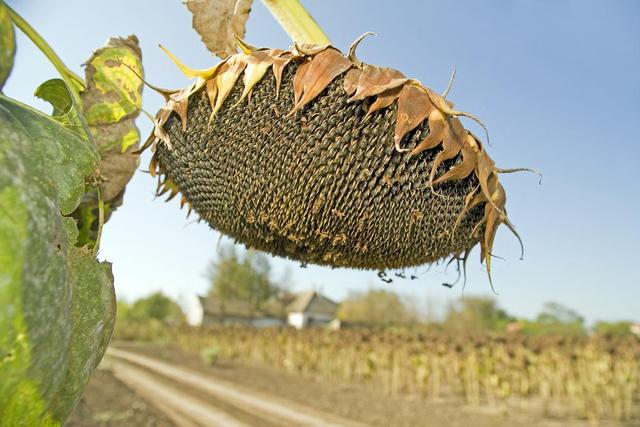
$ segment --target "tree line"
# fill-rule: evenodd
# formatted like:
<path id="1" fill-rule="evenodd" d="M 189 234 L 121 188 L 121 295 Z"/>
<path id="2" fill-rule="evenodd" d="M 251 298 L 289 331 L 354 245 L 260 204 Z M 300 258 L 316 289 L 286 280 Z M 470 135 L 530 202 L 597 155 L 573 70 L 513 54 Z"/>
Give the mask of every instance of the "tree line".
<path id="1" fill-rule="evenodd" d="M 516 332 L 530 335 L 547 334 L 570 335 L 584 335 L 590 332 L 583 316 L 570 308 L 556 302 L 548 302 L 534 319 L 519 318 L 502 309 L 494 298 L 482 296 L 466 296 L 448 304 L 441 319 L 425 318 L 424 312 L 411 301 L 390 290 L 371 289 L 364 292 L 352 293 L 342 302 L 336 316 L 347 325 L 374 327 L 384 327 L 397 326 L 418 328 L 424 326 L 450 333 L 489 333 Z M 278 280 L 274 279 L 268 257 L 262 253 L 251 250 L 240 252 L 233 246 L 223 246 L 218 257 L 207 267 L 206 274 L 209 285 L 208 296 L 224 304 L 244 304 L 251 313 L 257 313 L 270 298 L 280 298 L 290 294 L 291 283 L 288 274 Z M 185 318 L 178 304 L 162 293 L 154 293 L 131 304 L 120 303 L 118 318 L 127 321 L 153 319 L 163 322 L 183 322 Z M 591 330 L 597 334 L 622 335 L 629 333 L 631 322 L 597 322 Z"/>

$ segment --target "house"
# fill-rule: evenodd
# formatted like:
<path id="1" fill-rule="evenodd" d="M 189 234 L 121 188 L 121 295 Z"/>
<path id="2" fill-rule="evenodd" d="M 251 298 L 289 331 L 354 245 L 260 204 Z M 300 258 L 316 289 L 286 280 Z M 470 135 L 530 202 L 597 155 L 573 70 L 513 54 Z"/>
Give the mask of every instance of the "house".
<path id="1" fill-rule="evenodd" d="M 240 324 L 249 325 L 257 327 L 264 327 L 284 325 L 285 312 L 283 307 L 278 311 L 278 307 L 268 301 L 259 309 L 255 311 L 250 310 L 248 305 L 242 301 L 222 303 L 214 298 L 199 296 L 198 299 L 200 303 L 202 314 L 199 324 L 200 326 L 219 325 Z"/>
<path id="2" fill-rule="evenodd" d="M 287 318 L 287 323 L 298 329 L 310 326 L 328 325 L 334 320 L 338 308 L 338 304 L 316 291 L 311 290 L 297 294 L 293 300 L 286 306 Z"/>
<path id="3" fill-rule="evenodd" d="M 191 318 L 191 323 L 198 326 L 242 324 L 258 327 L 280 326 L 288 324 L 298 329 L 310 326 L 328 325 L 335 319 L 335 315 L 339 305 L 316 291 L 307 291 L 295 294 L 282 294 L 265 301 L 258 310 L 251 311 L 246 303 L 240 301 L 223 303 L 211 297 L 198 296 L 197 306 L 192 310 L 194 314 Z"/>

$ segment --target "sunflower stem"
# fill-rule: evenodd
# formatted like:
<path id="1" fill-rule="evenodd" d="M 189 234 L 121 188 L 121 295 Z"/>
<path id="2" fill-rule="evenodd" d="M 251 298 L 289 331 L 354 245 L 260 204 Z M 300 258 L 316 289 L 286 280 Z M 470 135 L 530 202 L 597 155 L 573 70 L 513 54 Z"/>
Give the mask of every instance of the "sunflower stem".
<path id="1" fill-rule="evenodd" d="M 96 189 L 98 201 L 98 227 L 96 239 L 93 250 L 93 255 L 97 256 L 99 249 L 104 222 L 104 202 L 100 186 L 98 185 Z"/>
<path id="2" fill-rule="evenodd" d="M 301 43 L 311 43 L 321 45 L 330 44 L 330 40 L 317 23 L 302 5 L 299 0 L 262 0 L 263 4 L 267 7 L 279 24 L 284 29 L 294 42 Z"/>
<path id="3" fill-rule="evenodd" d="M 79 91 L 85 88 L 83 79 L 76 74 L 65 65 L 61 59 L 50 46 L 35 29 L 14 10 L 10 6 L 6 5 L 7 8 L 15 25 L 34 43 L 49 60 L 63 78 L 78 101 L 79 103 Z"/>
<path id="4" fill-rule="evenodd" d="M 11 7 L 5 4 L 14 24 L 36 45 L 59 73 L 66 84 L 71 95 L 74 107 L 78 113 L 78 117 L 89 142 L 94 146 L 97 145 L 82 111 L 82 104 L 80 94 L 86 87 L 83 79 L 67 67 L 61 59 L 39 33 Z"/>

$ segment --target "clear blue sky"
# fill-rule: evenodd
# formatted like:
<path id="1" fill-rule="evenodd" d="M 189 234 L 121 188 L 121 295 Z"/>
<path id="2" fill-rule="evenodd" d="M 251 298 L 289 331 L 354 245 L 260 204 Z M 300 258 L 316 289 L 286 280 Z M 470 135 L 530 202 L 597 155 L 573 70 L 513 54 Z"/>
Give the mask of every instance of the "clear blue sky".
<path id="1" fill-rule="evenodd" d="M 544 184 L 538 187 L 536 177 L 525 174 L 502 176 L 509 196 L 508 210 L 526 244 L 526 258 L 520 262 L 518 244 L 504 228 L 500 231 L 493 251 L 507 261 L 494 260 L 494 277 L 500 306 L 517 315 L 534 316 L 546 301 L 558 301 L 584 314 L 589 320 L 640 319 L 640 225 L 640 196 L 637 171 L 640 149 L 640 1 L 466 1 L 456 2 L 416 1 L 325 0 L 304 2 L 338 48 L 345 49 L 359 34 L 372 30 L 379 35 L 362 43 L 359 57 L 367 62 L 394 67 L 440 92 L 446 85 L 452 66 L 457 66 L 458 76 L 450 96 L 458 108 L 479 115 L 491 131 L 493 157 L 501 167 L 528 166 L 544 171 Z M 203 275 L 208 262 L 215 257 L 218 234 L 204 225 L 186 221 L 176 202 L 166 204 L 153 198 L 154 179 L 138 172 L 126 191 L 125 203 L 105 227 L 101 257 L 113 262 L 118 296 L 131 299 L 158 289 L 184 300 L 208 287 Z M 164 87 L 182 87 L 188 82 L 156 46 L 161 42 L 190 66 L 206 67 L 216 63 L 191 28 L 190 15 L 181 1 L 141 1 L 32 0 L 27 2 L 8 1 L 46 38 L 70 67 L 80 72 L 80 64 L 110 36 L 135 33 L 140 39 L 147 80 Z M 415 281 L 396 280 L 391 286 L 380 282 L 374 273 L 313 267 L 301 269 L 297 263 L 273 259 L 276 275 L 290 267 L 297 290 L 318 285 L 330 296 L 339 300 L 353 290 L 390 287 L 421 301 L 428 295 L 440 305 L 461 295 L 461 287 L 448 290 L 440 284 L 456 276 L 438 265 Z M 40 82 L 56 76 L 55 71 L 22 35 L 18 36 L 17 64 L 4 91 L 9 95 L 49 112 L 31 93 Z M 259 46 L 288 47 L 291 42 L 258 0 L 248 23 L 247 41 Z M 476 249 L 469 263 L 466 295 L 491 293 Z M 147 89 L 144 96 L 145 108 L 155 113 L 162 99 Z M 144 136 L 150 131 L 150 122 L 142 116 L 137 122 Z M 145 169 L 149 158 L 146 152 L 140 165 Z"/>

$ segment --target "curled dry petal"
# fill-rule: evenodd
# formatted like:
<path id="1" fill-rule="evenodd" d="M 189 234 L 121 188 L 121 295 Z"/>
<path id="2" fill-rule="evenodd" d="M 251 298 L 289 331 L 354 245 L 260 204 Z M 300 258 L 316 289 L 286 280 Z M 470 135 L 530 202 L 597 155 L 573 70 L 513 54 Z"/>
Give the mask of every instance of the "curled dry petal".
<path id="1" fill-rule="evenodd" d="M 263 77 L 268 69 L 272 64 L 272 58 L 267 52 L 257 51 L 247 55 L 247 63 L 243 80 L 244 87 L 243 92 L 238 102 L 239 103 L 249 94 L 252 89 Z"/>
<path id="2" fill-rule="evenodd" d="M 395 88 L 389 89 L 377 95 L 376 100 L 372 103 L 367 112 L 367 116 L 368 116 L 379 110 L 386 108 L 393 104 L 399 97 L 402 90 L 402 86 L 400 86 Z"/>
<path id="3" fill-rule="evenodd" d="M 351 61 L 343 56 L 340 52 L 332 48 L 323 51 L 315 55 L 304 75 L 301 82 L 303 95 L 298 97 L 291 114 L 297 111 L 316 97 L 338 76 L 348 70 L 353 65 Z"/>
<path id="4" fill-rule="evenodd" d="M 458 155 L 463 147 L 466 134 L 466 130 L 462 126 L 459 120 L 455 118 L 449 117 L 447 120 L 445 128 L 445 135 L 442 146 L 444 148 L 435 157 L 430 175 L 430 183 L 432 184 L 436 172 L 441 163 Z"/>
<path id="5" fill-rule="evenodd" d="M 387 90 L 403 85 L 407 80 L 401 72 L 390 68 L 373 66 L 374 65 L 364 65 L 361 73 L 359 77 L 355 94 L 347 101 L 351 102 L 361 100 L 376 95 Z"/>
<path id="6" fill-rule="evenodd" d="M 216 81 L 217 91 L 215 104 L 211 115 L 212 119 L 219 110 L 231 91 L 240 75 L 247 65 L 246 56 L 238 54 L 233 56 L 224 64 L 223 69 L 217 74 Z"/>
<path id="7" fill-rule="evenodd" d="M 398 99 L 398 107 L 394 139 L 395 146 L 398 151 L 408 151 L 400 149 L 400 142 L 406 134 L 415 128 L 426 119 L 433 110 L 433 106 L 430 101 L 428 96 L 421 90 L 415 86 L 410 85 L 403 86 Z"/>
<path id="8" fill-rule="evenodd" d="M 362 72 L 359 68 L 351 68 L 346 74 L 344 78 L 343 85 L 346 94 L 350 96 L 355 92 L 357 87 L 358 81 Z"/>
<path id="9" fill-rule="evenodd" d="M 446 121 L 444 116 L 438 109 L 433 109 L 430 113 L 428 117 L 429 133 L 426 138 L 411 151 L 410 155 L 413 156 L 418 154 L 423 151 L 437 147 L 443 140 L 445 131 Z"/>
<path id="10" fill-rule="evenodd" d="M 445 173 L 433 181 L 434 186 L 451 180 L 461 180 L 467 177 L 473 172 L 477 163 L 478 153 L 478 148 L 474 138 L 470 135 L 466 135 L 465 142 L 462 147 L 462 161 L 458 164 L 454 166 Z"/>

